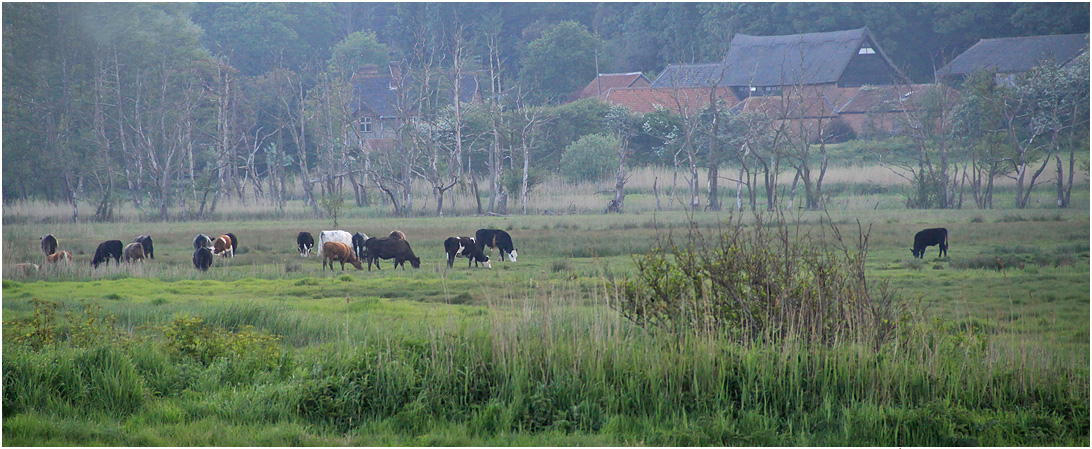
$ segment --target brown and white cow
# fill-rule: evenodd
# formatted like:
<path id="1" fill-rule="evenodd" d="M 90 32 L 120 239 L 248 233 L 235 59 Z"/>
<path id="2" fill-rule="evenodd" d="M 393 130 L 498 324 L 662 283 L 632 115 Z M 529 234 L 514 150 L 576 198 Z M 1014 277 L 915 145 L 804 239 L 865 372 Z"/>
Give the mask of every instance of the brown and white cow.
<path id="1" fill-rule="evenodd" d="M 59 251 L 61 252 L 56 252 L 46 257 L 46 263 L 62 264 L 66 264 L 71 263 L 72 257 L 70 253 L 66 251 Z"/>
<path id="2" fill-rule="evenodd" d="M 213 254 L 223 257 L 232 257 L 233 259 L 234 251 L 231 237 L 225 234 L 218 237 L 212 242 Z"/>

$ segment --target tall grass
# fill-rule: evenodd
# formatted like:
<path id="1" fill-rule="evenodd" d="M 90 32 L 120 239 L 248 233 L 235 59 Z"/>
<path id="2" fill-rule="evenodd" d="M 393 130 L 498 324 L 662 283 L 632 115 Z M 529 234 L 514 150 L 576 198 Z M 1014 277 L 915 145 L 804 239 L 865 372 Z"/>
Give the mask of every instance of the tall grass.
<path id="1" fill-rule="evenodd" d="M 35 352 L 7 343 L 4 347 L 4 419 L 29 413 L 65 420 L 87 415 L 139 421 L 154 427 L 176 422 L 189 425 L 212 418 L 227 425 L 311 425 L 320 434 L 366 433 L 380 427 L 395 435 L 422 436 L 454 424 L 470 444 L 503 435 L 601 435 L 613 444 L 710 445 L 749 444 L 804 445 L 1088 445 L 1088 365 L 1054 357 L 1037 357 L 1035 347 L 999 348 L 990 343 L 997 335 L 974 333 L 974 328 L 923 324 L 898 336 L 905 344 L 873 348 L 849 344 L 831 346 L 736 344 L 703 333 L 647 333 L 601 307 L 590 313 L 576 298 L 577 284 L 496 299 L 480 319 L 442 319 L 441 324 L 385 323 L 385 317 L 354 314 L 322 320 L 296 310 L 297 320 L 275 307 L 246 305 L 200 310 L 218 334 L 230 335 L 246 324 L 270 333 L 274 328 L 287 344 L 284 355 L 265 363 L 245 363 L 245 354 L 198 363 L 176 353 L 152 334 L 113 346 L 61 344 Z M 591 301 L 605 302 L 602 290 L 591 294 Z M 5 444 L 30 443 L 6 437 Z"/>

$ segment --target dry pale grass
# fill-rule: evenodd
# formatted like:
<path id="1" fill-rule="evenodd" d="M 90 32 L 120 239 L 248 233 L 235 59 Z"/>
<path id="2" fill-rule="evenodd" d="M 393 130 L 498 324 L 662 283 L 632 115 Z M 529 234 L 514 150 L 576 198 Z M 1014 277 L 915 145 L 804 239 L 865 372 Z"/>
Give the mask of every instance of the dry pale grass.
<path id="1" fill-rule="evenodd" d="M 527 202 L 527 214 L 583 214 L 602 213 L 613 194 L 615 180 L 611 177 L 600 181 L 570 182 L 556 176 L 549 176 L 544 182 L 532 189 Z M 625 206 L 627 212 L 685 209 L 690 196 L 687 184 L 688 171 L 682 168 L 676 173 L 672 167 L 645 167 L 631 169 Z M 288 190 L 289 198 L 283 211 L 275 202 L 249 193 L 247 198 L 222 198 L 213 213 L 203 219 L 217 221 L 231 220 L 296 219 L 315 218 L 314 210 L 303 202 L 303 186 L 296 181 Z M 52 224 L 71 223 L 73 210 L 69 204 L 34 200 L 27 202 L 16 201 L 3 204 L 3 219 L 6 224 Z M 834 167 L 829 167 L 824 180 L 825 185 L 848 184 L 870 184 L 897 188 L 910 185 L 907 179 L 889 168 L 878 165 Z M 374 186 L 366 186 L 370 204 L 366 207 L 357 207 L 351 189 L 345 191 L 345 207 L 341 216 L 347 219 L 384 217 L 392 215 L 393 209 L 386 195 Z M 450 189 L 445 196 L 444 216 L 478 215 L 478 206 L 469 183 Z M 841 210 L 899 208 L 902 201 L 897 199 L 853 195 L 834 199 L 831 206 Z M 435 216 L 436 200 L 430 185 L 418 179 L 413 185 L 409 216 Z M 159 220 L 156 211 L 151 208 L 137 209 L 129 201 L 121 201 L 115 211 L 113 222 L 134 223 Z M 734 203 L 737 187 L 738 170 L 729 168 L 722 171 L 721 185 L 725 203 Z M 1049 195 L 1053 187 L 1050 183 L 1056 174 L 1050 169 L 1041 175 L 1037 195 Z M 787 171 L 780 174 L 778 183 L 783 199 L 788 200 L 788 192 L 793 180 L 792 172 Z M 518 214 L 522 211 L 518 192 L 512 192 L 507 198 L 507 214 Z M 488 210 L 489 194 L 488 180 L 479 179 L 478 190 L 483 210 Z M 701 204 L 705 203 L 707 184 L 706 169 L 698 168 Z M 178 205 L 167 210 L 172 220 L 186 220 L 191 216 Z M 87 222 L 95 206 L 81 201 L 79 208 L 81 222 Z M 994 181 L 997 187 L 1011 187 L 1015 185 L 1014 179 L 1002 177 Z M 1089 177 L 1087 171 L 1076 174 L 1076 185 L 1087 185 Z M 745 186 L 741 192 L 745 204 L 747 195 Z M 325 217 L 326 212 L 320 208 L 319 217 Z"/>

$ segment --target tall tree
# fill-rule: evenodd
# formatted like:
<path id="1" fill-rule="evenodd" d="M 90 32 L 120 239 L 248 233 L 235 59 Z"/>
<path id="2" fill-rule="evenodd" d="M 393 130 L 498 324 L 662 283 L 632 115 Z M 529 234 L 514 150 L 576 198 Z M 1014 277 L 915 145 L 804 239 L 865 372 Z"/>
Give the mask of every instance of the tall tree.
<path id="1" fill-rule="evenodd" d="M 596 56 L 603 48 L 603 41 L 592 34 L 584 25 L 571 21 L 563 21 L 543 32 L 541 37 L 529 43 L 526 53 L 521 60 L 519 76 L 522 85 L 533 101 L 555 103 L 560 101 L 583 86 L 596 77 Z"/>

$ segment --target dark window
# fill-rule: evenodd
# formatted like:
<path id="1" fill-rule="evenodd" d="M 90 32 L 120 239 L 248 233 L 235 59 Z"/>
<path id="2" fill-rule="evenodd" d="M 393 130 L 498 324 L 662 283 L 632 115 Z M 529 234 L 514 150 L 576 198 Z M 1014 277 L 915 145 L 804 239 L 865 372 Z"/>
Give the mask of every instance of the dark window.
<path id="1" fill-rule="evenodd" d="M 363 133 L 372 133 L 372 117 L 362 117 L 360 123 L 360 131 Z"/>

